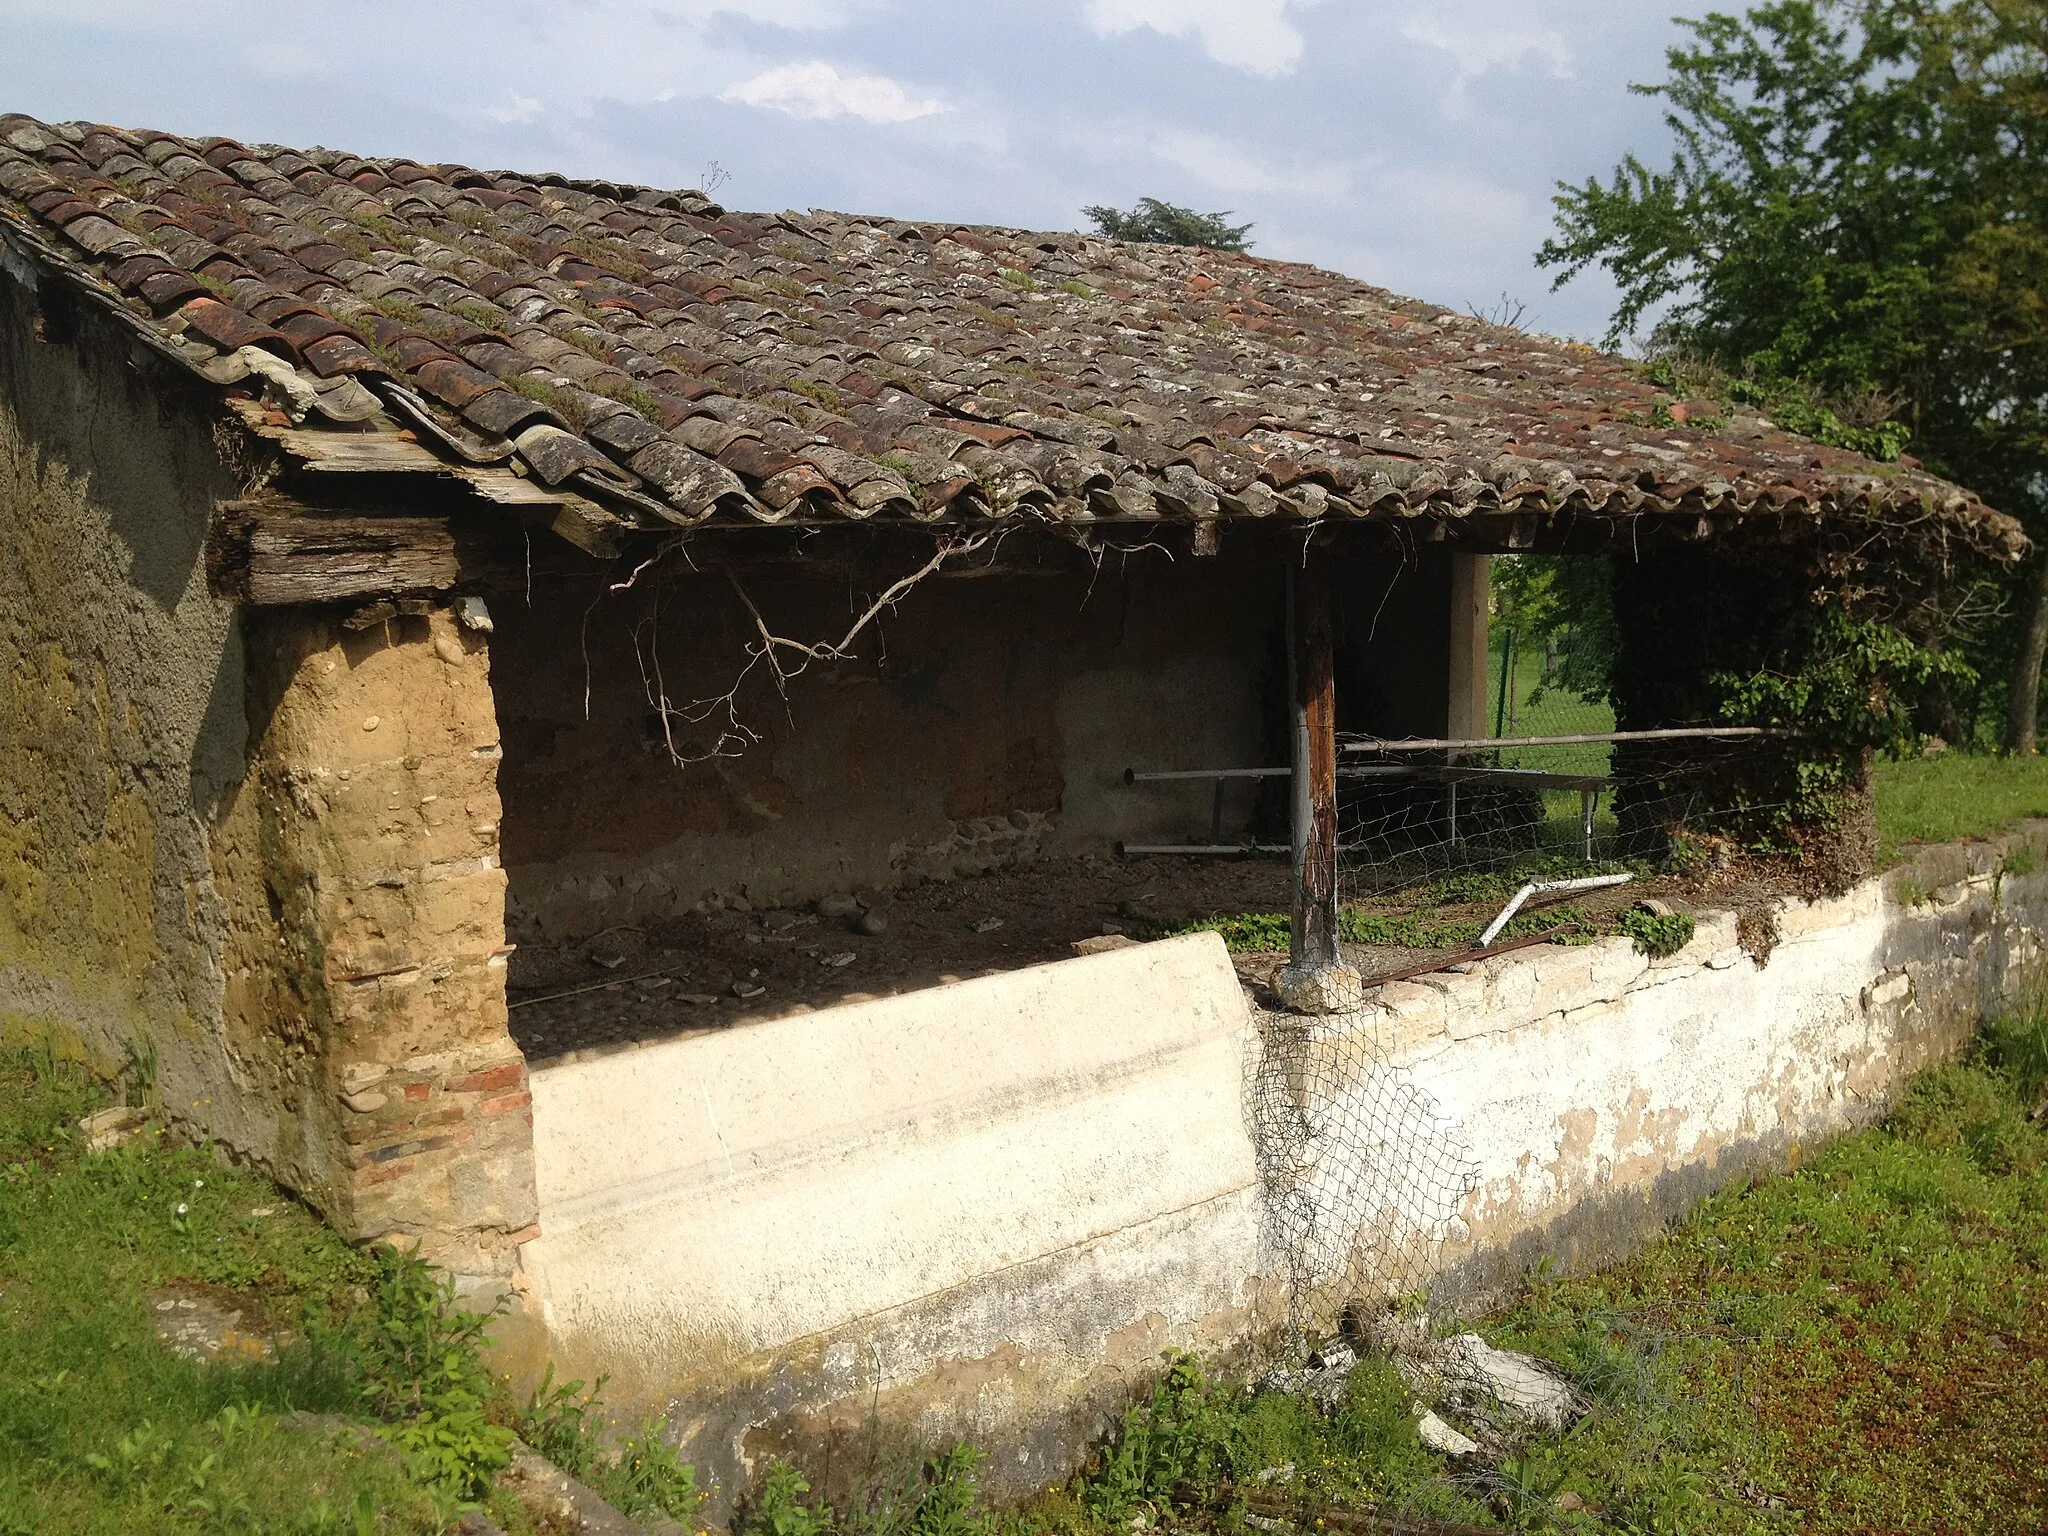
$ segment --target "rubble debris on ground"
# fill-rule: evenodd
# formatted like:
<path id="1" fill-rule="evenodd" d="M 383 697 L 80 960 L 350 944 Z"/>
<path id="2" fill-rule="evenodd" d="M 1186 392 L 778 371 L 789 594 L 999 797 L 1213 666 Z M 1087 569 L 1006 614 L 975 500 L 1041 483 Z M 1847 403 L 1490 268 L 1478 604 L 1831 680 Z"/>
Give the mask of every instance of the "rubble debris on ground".
<path id="1" fill-rule="evenodd" d="M 112 1150 L 138 1139 L 151 1119 L 150 1111 L 142 1108 L 127 1106 L 113 1106 L 87 1114 L 76 1125 L 85 1139 L 87 1150 L 97 1152 Z"/>

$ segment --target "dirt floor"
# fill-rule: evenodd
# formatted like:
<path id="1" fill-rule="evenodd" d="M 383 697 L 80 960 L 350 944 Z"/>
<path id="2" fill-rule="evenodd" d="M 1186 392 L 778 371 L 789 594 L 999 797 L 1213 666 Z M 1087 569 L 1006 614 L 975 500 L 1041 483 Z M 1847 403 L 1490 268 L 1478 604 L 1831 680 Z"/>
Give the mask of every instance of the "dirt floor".
<path id="1" fill-rule="evenodd" d="M 718 911 L 607 931 L 592 938 L 524 945 L 511 959 L 511 1032 L 531 1061 L 544 1061 L 926 988 L 1074 957 L 1077 944 L 1127 932 L 1155 935 L 1164 924 L 1222 913 L 1280 913 L 1289 909 L 1288 866 L 1282 859 L 1083 859 L 1054 861 L 893 893 L 867 893 L 821 910 Z M 1347 958 L 1369 979 L 1430 962 L 1456 961 L 1459 950 L 1346 945 Z M 1659 878 L 1576 902 L 1584 912 L 1611 912 L 1652 894 L 1686 905 L 1678 883 Z M 1286 955 L 1270 951 L 1233 956 L 1255 1003 L 1271 1006 L 1270 986 Z M 1501 904 L 1493 900 L 1435 909 L 1443 920 L 1485 922 Z"/>

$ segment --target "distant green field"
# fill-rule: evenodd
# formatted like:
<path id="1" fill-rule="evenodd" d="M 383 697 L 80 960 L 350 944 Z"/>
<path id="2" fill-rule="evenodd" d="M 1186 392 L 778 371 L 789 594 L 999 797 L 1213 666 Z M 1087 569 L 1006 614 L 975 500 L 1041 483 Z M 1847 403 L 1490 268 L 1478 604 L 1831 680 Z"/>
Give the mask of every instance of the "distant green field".
<path id="1" fill-rule="evenodd" d="M 1990 836 L 2021 817 L 2048 816 L 2048 758 L 2006 758 L 1952 753 L 1938 758 L 1880 762 L 1875 771 L 1876 811 L 1881 843 L 1887 849 L 1914 842 L 1942 842 Z"/>

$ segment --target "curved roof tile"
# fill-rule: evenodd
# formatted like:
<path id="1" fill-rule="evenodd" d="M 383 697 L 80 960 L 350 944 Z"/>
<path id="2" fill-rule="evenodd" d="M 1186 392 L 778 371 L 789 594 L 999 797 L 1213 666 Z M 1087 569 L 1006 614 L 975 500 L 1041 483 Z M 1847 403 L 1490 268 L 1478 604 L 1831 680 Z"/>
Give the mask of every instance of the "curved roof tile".
<path id="1" fill-rule="evenodd" d="M 345 374 L 367 383 L 438 450 L 483 463 L 519 455 L 536 474 L 664 509 L 666 522 L 739 521 L 1404 517 L 1492 512 L 1935 518 L 1985 549 L 2010 556 L 2024 546 L 2015 523 L 1910 464 L 1882 465 L 1784 433 L 1753 413 L 1709 425 L 1673 420 L 1672 399 L 1621 361 L 1582 346 L 1497 327 L 1303 265 L 1195 248 L 1121 244 L 1086 235 L 940 225 L 832 213 L 732 214 L 698 193 L 400 161 L 0 116 L 0 211 L 106 278 L 101 294 L 158 330 L 195 369 L 255 345 L 329 383 Z"/>

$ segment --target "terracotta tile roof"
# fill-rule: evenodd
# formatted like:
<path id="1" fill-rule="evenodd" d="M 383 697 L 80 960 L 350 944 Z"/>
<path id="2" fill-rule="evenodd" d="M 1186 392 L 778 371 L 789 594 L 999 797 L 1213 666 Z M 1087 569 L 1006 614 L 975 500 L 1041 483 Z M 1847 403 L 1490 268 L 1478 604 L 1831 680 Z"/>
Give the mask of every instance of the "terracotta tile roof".
<path id="1" fill-rule="evenodd" d="M 867 519 L 1330 517 L 1795 513 L 1935 517 L 1989 547 L 2020 548 L 2016 526 L 1937 478 L 1821 447 L 1748 416 L 1710 431 L 1670 423 L 1670 398 L 1620 361 L 1580 346 L 1495 327 L 1307 266 L 1203 250 L 827 213 L 734 214 L 698 194 L 277 147 L 0 116 L 0 227 L 39 242 L 210 380 L 254 389 L 336 441 L 394 416 L 445 461 L 511 467 L 650 525 Z"/>

